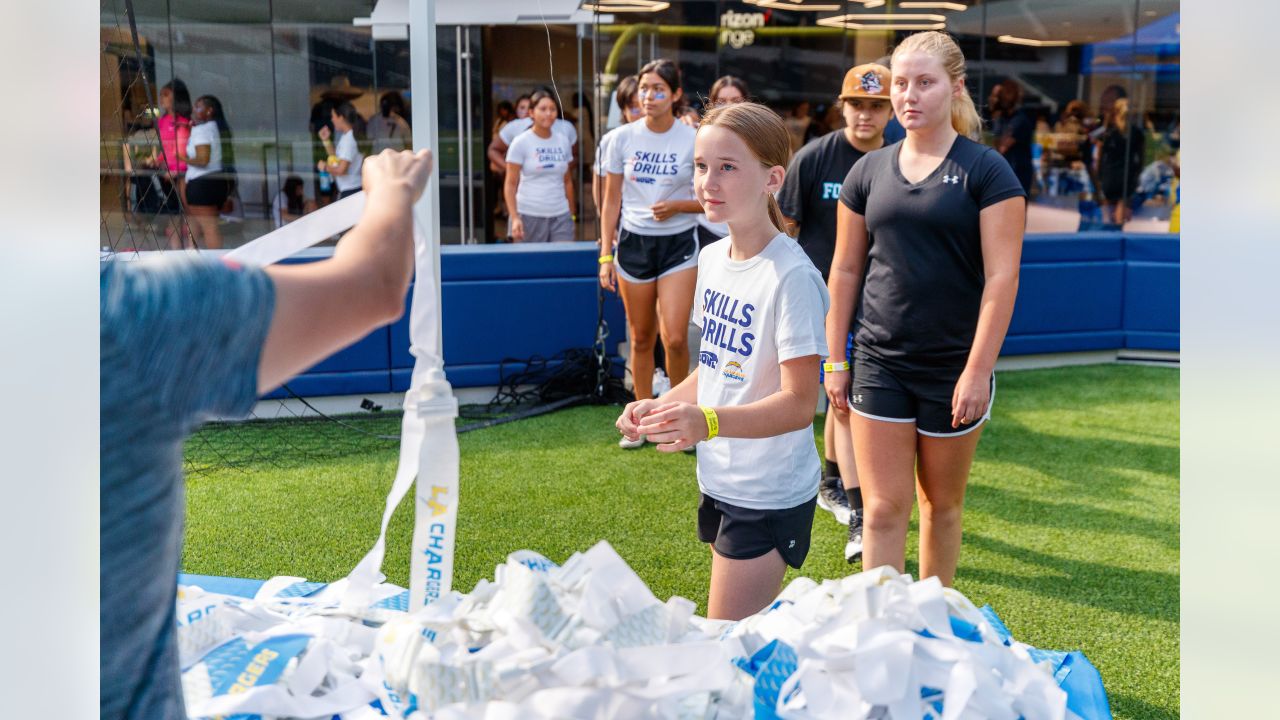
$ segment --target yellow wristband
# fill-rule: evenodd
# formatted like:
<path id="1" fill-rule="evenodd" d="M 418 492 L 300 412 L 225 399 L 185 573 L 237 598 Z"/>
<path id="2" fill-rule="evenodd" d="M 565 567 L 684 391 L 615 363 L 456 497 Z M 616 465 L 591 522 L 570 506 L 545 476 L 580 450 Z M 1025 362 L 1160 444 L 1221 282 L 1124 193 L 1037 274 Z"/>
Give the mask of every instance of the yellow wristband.
<path id="1" fill-rule="evenodd" d="M 848 371 L 850 368 L 850 363 L 847 361 L 833 363 L 831 362 L 825 362 L 822 367 L 825 372 L 837 372 Z"/>
<path id="2" fill-rule="evenodd" d="M 719 428 L 718 416 L 712 407 L 705 406 L 699 406 L 699 408 L 705 416 L 707 427 L 707 435 L 706 440 L 714 439 L 718 434 Z"/>
<path id="3" fill-rule="evenodd" d="M 602 265 L 613 262 L 614 257 L 611 253 L 607 255 L 603 255 L 598 258 L 598 263 Z"/>

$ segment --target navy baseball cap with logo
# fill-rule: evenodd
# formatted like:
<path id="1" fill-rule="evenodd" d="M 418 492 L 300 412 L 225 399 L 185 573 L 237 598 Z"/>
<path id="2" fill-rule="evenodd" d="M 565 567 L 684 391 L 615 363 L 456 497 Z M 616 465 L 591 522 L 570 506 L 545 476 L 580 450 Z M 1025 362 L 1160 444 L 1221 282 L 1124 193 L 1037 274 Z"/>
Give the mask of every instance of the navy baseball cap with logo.
<path id="1" fill-rule="evenodd" d="M 850 100 L 856 98 L 865 98 L 889 100 L 890 70 L 882 65 L 874 63 L 868 63 L 851 68 L 845 75 L 839 100 Z"/>

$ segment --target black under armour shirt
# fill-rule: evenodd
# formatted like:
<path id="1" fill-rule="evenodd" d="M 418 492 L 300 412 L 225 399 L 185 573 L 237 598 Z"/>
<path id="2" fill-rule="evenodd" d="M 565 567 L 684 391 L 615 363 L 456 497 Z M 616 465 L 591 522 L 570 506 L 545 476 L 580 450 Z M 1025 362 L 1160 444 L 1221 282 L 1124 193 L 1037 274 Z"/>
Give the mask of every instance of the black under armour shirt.
<path id="1" fill-rule="evenodd" d="M 917 183 L 908 183 L 897 164 L 902 142 L 869 153 L 854 165 L 842 186 L 840 199 L 849 209 L 865 217 L 869 244 L 867 264 L 855 326 L 856 350 L 903 367 L 964 367 L 974 338 L 984 284 L 979 217 L 981 209 L 1013 197 L 1026 197 L 1023 189 L 1006 160 L 995 150 L 958 135 L 945 159 L 932 173 Z"/>

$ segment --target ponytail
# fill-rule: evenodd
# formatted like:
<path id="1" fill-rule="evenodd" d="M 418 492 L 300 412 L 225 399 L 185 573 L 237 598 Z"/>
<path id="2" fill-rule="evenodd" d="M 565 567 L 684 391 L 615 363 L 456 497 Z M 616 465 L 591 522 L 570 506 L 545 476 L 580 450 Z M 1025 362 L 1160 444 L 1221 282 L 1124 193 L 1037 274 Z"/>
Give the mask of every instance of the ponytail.
<path id="1" fill-rule="evenodd" d="M 973 100 L 966 88 L 957 98 L 953 96 L 951 107 L 951 119 L 952 125 L 956 132 L 974 141 L 980 141 L 982 126 L 982 120 Z"/>
<path id="2" fill-rule="evenodd" d="M 781 210 L 778 202 L 775 196 L 769 195 L 767 201 L 767 205 L 769 218 L 777 230 L 785 234 L 790 237 L 795 237 L 794 233 L 795 227 L 793 223 L 788 223 L 786 217 Z"/>

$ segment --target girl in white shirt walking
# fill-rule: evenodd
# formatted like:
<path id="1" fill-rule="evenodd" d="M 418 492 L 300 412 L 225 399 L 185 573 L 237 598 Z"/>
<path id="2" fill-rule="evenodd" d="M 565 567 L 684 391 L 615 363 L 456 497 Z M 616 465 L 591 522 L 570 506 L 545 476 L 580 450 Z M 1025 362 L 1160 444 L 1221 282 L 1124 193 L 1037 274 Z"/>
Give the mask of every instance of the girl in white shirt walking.
<path id="1" fill-rule="evenodd" d="M 510 216 L 510 236 L 517 242 L 573 241 L 574 237 L 574 222 L 571 209 L 574 203 L 574 183 L 570 170 L 574 143 L 555 126 L 560 113 L 555 97 L 547 92 L 538 90 L 531 98 L 533 124 L 530 130 L 515 137 L 507 151 L 504 193 Z"/>
<path id="2" fill-rule="evenodd" d="M 200 246 L 209 249 L 222 249 L 223 241 L 219 226 L 219 215 L 231 192 L 234 175 L 229 166 L 231 150 L 231 134 L 221 102 L 214 96 L 206 95 L 197 99 L 192 110 L 192 130 L 185 148 L 180 148 L 179 159 L 187 164 L 185 199 L 187 212 L 193 221 L 192 228 Z"/>
<path id="3" fill-rule="evenodd" d="M 702 494 L 698 510 L 698 537 L 712 546 L 712 568 L 707 612 L 709 618 L 740 619 L 765 608 L 778 594 L 787 564 L 799 569 L 807 553 L 821 469 L 811 427 L 819 389 L 812 380 L 826 351 L 823 324 L 829 300 L 821 276 L 800 247 L 782 231 L 783 219 L 773 195 L 781 186 L 790 154 L 789 136 L 780 118 L 764 105 L 745 103 L 716 107 L 705 117 L 697 134 L 694 183 L 697 196 L 712 221 L 729 223 L 729 239 L 709 246 L 699 256 L 694 322 L 702 329 L 698 369 L 660 400 L 641 400 L 628 404 L 615 425 L 625 437 L 647 436 L 662 451 L 675 453 L 702 442 L 697 453 L 699 486 Z"/>
<path id="4" fill-rule="evenodd" d="M 355 128 L 361 121 L 361 117 L 350 102 L 344 102 L 332 110 L 331 119 L 338 134 L 336 148 L 331 141 L 331 135 L 327 126 L 322 126 L 318 132 L 328 158 L 317 163 L 317 170 L 329 172 L 334 178 L 340 200 L 361 190 L 361 168 L 364 156 L 360 150 L 355 134 Z"/>
<path id="5" fill-rule="evenodd" d="M 655 343 L 660 333 L 665 352 L 667 373 L 675 385 L 688 375 L 689 359 L 688 324 L 692 305 L 697 263 L 696 215 L 703 211 L 692 192 L 694 130 L 675 119 L 682 96 L 680 73 L 673 61 L 662 59 L 650 62 L 638 73 L 639 96 L 646 118 L 623 127 L 609 148 L 601 227 L 600 284 L 607 289 L 619 291 L 624 302 L 630 334 L 629 365 L 636 399 L 651 398 Z M 624 448 L 640 447 L 643 437 L 619 442 Z"/>

